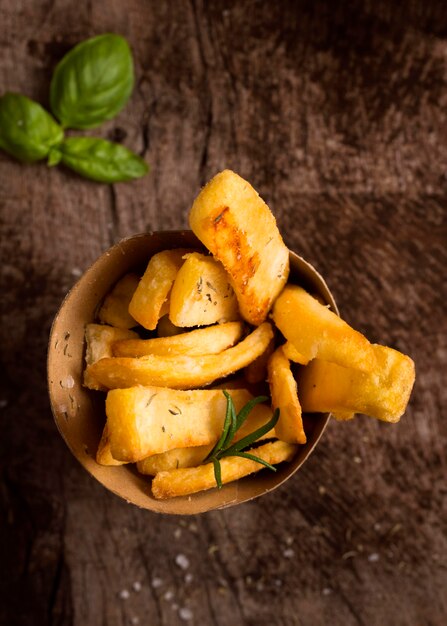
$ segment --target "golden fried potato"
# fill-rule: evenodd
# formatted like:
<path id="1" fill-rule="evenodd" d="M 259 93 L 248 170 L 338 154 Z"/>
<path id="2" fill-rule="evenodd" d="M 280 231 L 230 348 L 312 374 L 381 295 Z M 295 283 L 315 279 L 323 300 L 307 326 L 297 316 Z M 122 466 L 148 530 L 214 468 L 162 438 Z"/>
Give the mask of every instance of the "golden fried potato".
<path id="1" fill-rule="evenodd" d="M 216 483 L 212 462 L 196 467 L 163 471 L 157 474 L 152 482 L 152 492 L 155 498 L 160 499 L 187 495 L 216 487 Z M 251 460 L 234 456 L 225 458 L 220 461 L 222 483 L 225 484 L 262 470 L 264 466 Z M 276 441 L 257 447 L 252 453 L 269 463 L 275 465 L 292 459 L 297 449 L 294 445 L 280 441 Z"/>
<path id="2" fill-rule="evenodd" d="M 112 327 L 107 325 L 97 324 L 88 324 L 85 329 L 86 349 L 86 360 L 87 368 L 84 373 L 84 378 L 83 385 L 92 389 L 105 389 L 91 378 L 88 372 L 88 367 L 103 358 L 112 357 L 112 345 L 115 341 L 123 339 L 134 339 L 139 337 L 134 331 Z"/>
<path id="3" fill-rule="evenodd" d="M 203 462 L 214 446 L 215 442 L 209 445 L 175 449 L 151 456 L 137 462 L 137 468 L 140 473 L 148 475 L 155 475 L 161 471 L 189 467 L 193 467 Z M 237 431 L 233 440 L 235 442 L 258 429 L 267 421 L 267 417 L 264 411 L 253 412 L 248 417 L 246 421 L 241 428 Z M 258 441 L 277 437 L 274 428 L 267 433 L 259 438 Z"/>
<path id="4" fill-rule="evenodd" d="M 295 285 L 287 285 L 274 304 L 272 312 L 272 317 L 276 325 L 285 337 L 304 358 L 310 360 L 316 357 L 323 360 L 332 362 L 342 366 L 365 371 L 372 371 L 376 365 L 375 353 L 369 341 L 360 333 L 354 330 L 344 321 L 300 287 Z"/>
<path id="5" fill-rule="evenodd" d="M 165 305 L 178 271 L 183 263 L 183 256 L 192 251 L 185 249 L 176 249 L 163 251 L 156 254 L 151 258 L 144 274 L 140 281 L 136 290 L 129 304 L 129 312 L 137 322 L 147 329 L 152 330 L 156 328 L 159 319 L 168 312 Z"/>
<path id="6" fill-rule="evenodd" d="M 101 322 L 119 328 L 129 329 L 137 326 L 137 322 L 130 314 L 128 310 L 130 302 L 137 287 L 140 279 L 136 274 L 131 273 L 127 274 L 117 282 L 111 292 L 106 296 L 97 316 Z"/>
<path id="7" fill-rule="evenodd" d="M 241 338 L 244 328 L 243 322 L 229 322 L 223 324 L 219 324 L 173 336 L 143 340 L 139 339 L 132 339 L 115 342 L 113 349 L 114 356 L 137 357 L 148 355 L 171 356 L 183 355 L 190 356 L 196 356 L 210 354 L 217 354 L 232 346 Z"/>
<path id="8" fill-rule="evenodd" d="M 220 262 L 211 257 L 198 253 L 192 253 L 185 256 L 185 261 L 177 275 L 171 291 L 169 318 L 173 324 L 179 327 L 203 326 L 212 324 L 236 320 L 240 319 L 237 299 L 229 280 L 229 276 Z"/>
<path id="9" fill-rule="evenodd" d="M 135 385 L 142 385 L 149 386 L 153 385 L 181 389 L 189 389 L 207 385 L 219 378 L 225 377 L 246 366 L 264 351 L 273 335 L 272 329 L 269 323 L 264 323 L 256 329 L 242 341 L 230 348 L 216 355 L 191 356 L 162 356 L 150 355 L 138 358 L 118 357 L 102 359 L 87 368 L 86 373 L 91 381 L 95 381 L 97 388 L 105 387 L 109 389 L 131 387 Z"/>
<path id="10" fill-rule="evenodd" d="M 387 422 L 397 422 L 406 409 L 415 378 L 414 362 L 407 356 L 393 349 L 379 345 L 373 345 L 377 365 L 372 372 L 366 373 L 317 359 L 311 362 L 300 372 L 298 381 L 299 395 L 303 411 L 308 412 L 333 412 L 335 418 L 348 419 L 353 412 L 363 413 Z"/>
<path id="11" fill-rule="evenodd" d="M 278 438 L 289 443 L 298 443 L 302 444 L 306 443 L 306 435 L 303 426 L 301 408 L 297 393 L 297 384 L 291 370 L 289 361 L 285 356 L 281 346 L 271 356 L 268 362 L 268 377 L 272 401 L 272 405 L 274 409 L 280 409 L 280 416 L 275 428 Z"/>
<path id="12" fill-rule="evenodd" d="M 141 460 L 149 456 L 178 448 L 208 445 L 215 443 L 221 434 L 227 406 L 227 400 L 221 390 L 206 390 L 184 391 L 153 386 L 111 390 L 107 395 L 106 404 L 107 423 L 111 454 L 117 460 L 132 462 Z M 252 423 L 263 425 L 271 419 L 272 413 L 270 407 L 263 405 L 256 405 L 251 414 Z M 253 397 L 247 390 L 228 390 L 238 412 Z"/>
<path id="13" fill-rule="evenodd" d="M 97 452 L 96 457 L 96 462 L 101 465 L 110 466 L 119 466 L 124 464 L 123 462 L 118 460 L 114 459 L 111 453 L 109 437 L 108 432 L 108 428 L 107 423 L 104 427 L 101 439 L 99 443 Z"/>
<path id="14" fill-rule="evenodd" d="M 287 341 L 282 347 L 285 356 L 291 361 L 300 364 L 305 365 L 309 362 L 310 358 L 305 358 L 293 345 L 290 341 Z"/>
<path id="15" fill-rule="evenodd" d="M 214 177 L 202 190 L 194 202 L 189 217 L 190 225 L 194 233 L 223 265 L 231 278 L 243 318 L 253 325 L 259 325 L 265 320 L 273 302 L 287 282 L 289 271 L 289 252 L 281 237 L 274 217 L 269 208 L 250 184 L 231 170 L 225 170 Z"/>

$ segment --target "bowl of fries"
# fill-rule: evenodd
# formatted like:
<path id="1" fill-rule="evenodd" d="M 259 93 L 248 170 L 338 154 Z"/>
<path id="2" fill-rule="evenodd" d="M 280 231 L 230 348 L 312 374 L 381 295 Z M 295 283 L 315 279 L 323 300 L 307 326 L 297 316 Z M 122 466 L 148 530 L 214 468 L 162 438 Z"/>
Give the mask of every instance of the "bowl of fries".
<path id="1" fill-rule="evenodd" d="M 110 491 L 139 507 L 161 513 L 193 514 L 240 504 L 278 488 L 302 466 L 318 442 L 332 413 L 339 419 L 350 419 L 356 411 L 366 412 L 385 421 L 397 421 L 405 409 L 415 375 L 411 359 L 384 346 L 374 346 L 339 318 L 336 304 L 323 278 L 307 261 L 285 247 L 270 210 L 247 181 L 226 170 L 212 179 L 195 200 L 189 217 L 192 230 L 143 233 L 124 239 L 104 253 L 84 274 L 64 299 L 51 328 L 47 362 L 49 394 L 56 426 L 71 451 L 87 471 Z"/>

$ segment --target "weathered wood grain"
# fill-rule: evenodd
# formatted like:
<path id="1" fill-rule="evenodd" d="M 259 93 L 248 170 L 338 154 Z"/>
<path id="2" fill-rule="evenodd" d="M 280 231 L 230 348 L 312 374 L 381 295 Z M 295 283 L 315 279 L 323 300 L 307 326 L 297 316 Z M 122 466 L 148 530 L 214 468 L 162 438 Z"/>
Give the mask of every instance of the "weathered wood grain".
<path id="1" fill-rule="evenodd" d="M 134 51 L 138 84 L 125 111 L 93 133 L 117 139 L 146 157 L 152 172 L 139 182 L 109 187 L 87 182 L 62 169 L 20 165 L 0 153 L 1 347 L 0 407 L 2 412 L 0 519 L 0 624 L 74 625 L 181 624 L 235 626 L 239 624 L 436 626 L 447 623 L 446 388 L 447 347 L 445 314 L 447 125 L 447 8 L 444 2 L 329 1 L 301 2 L 145 2 L 141 0 L 0 2 L 0 91 L 16 90 L 47 104 L 51 69 L 74 43 L 99 32 L 116 31 L 128 37 Z M 186 227 L 188 208 L 203 182 L 221 168 L 231 167 L 250 180 L 272 207 L 288 245 L 315 264 L 327 279 L 345 318 L 371 338 L 409 353 L 416 361 L 418 379 L 408 413 L 396 428 L 364 418 L 345 424 L 332 423 L 312 458 L 287 486 L 268 496 L 235 509 L 189 518 L 165 518 L 131 508 L 96 484 L 74 461 L 53 426 L 46 393 L 45 354 L 50 323 L 62 298 L 77 276 L 112 242 L 137 231 Z"/>

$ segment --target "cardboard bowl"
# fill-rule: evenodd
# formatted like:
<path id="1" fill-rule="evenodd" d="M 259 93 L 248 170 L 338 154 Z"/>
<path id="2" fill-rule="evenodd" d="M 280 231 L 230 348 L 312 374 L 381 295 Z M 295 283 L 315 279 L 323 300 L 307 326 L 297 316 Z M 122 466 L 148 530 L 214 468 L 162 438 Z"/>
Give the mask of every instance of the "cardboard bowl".
<path id="1" fill-rule="evenodd" d="M 61 435 L 73 454 L 89 473 L 108 489 L 128 502 L 159 513 L 180 514 L 193 514 L 240 504 L 273 490 L 290 478 L 304 463 L 318 442 L 329 420 L 329 414 L 316 414 L 304 417 L 308 442 L 300 448 L 292 462 L 282 464 L 275 473 L 266 470 L 225 486 L 220 490 L 214 489 L 189 496 L 157 501 L 151 494 L 150 478 L 140 475 L 132 464 L 106 468 L 96 463 L 95 455 L 105 421 L 104 393 L 92 391 L 82 386 L 85 353 L 84 332 L 85 325 L 94 321 L 99 305 L 118 279 L 130 271 L 144 271 L 150 257 L 161 250 L 179 247 L 203 247 L 191 231 L 167 231 L 141 234 L 123 240 L 104 253 L 85 273 L 66 296 L 53 322 L 49 340 L 47 368 L 49 393 L 54 419 Z M 334 300 L 324 280 L 310 264 L 294 253 L 290 252 L 291 275 L 290 280 L 317 294 L 338 313 Z"/>

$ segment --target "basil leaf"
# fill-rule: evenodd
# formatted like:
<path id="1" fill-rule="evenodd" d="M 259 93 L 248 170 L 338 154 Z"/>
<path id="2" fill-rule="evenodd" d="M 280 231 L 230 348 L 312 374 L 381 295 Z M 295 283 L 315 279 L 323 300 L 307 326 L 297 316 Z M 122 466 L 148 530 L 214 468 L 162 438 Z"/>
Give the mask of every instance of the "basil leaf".
<path id="1" fill-rule="evenodd" d="M 120 144 L 93 137 L 69 137 L 63 141 L 59 148 L 62 156 L 61 162 L 78 173 L 86 177 L 99 182 L 112 183 L 126 181 L 144 176 L 148 171 L 148 166 L 143 159 Z"/>
<path id="2" fill-rule="evenodd" d="M 50 100 L 52 111 L 64 127 L 83 129 L 92 128 L 113 117 L 123 108 L 131 94 L 134 82 L 134 72 L 132 56 L 128 43 L 123 37 L 115 34 L 104 34 L 89 39 L 79 44 L 67 53 L 56 67 L 50 87 Z"/>
<path id="3" fill-rule="evenodd" d="M 37 103 L 23 95 L 12 93 L 7 93 L 0 98 L 0 148 L 21 161 L 31 162 L 43 159 L 49 154 L 51 147 L 60 143 L 63 139 L 63 130 L 47 111 Z"/>

